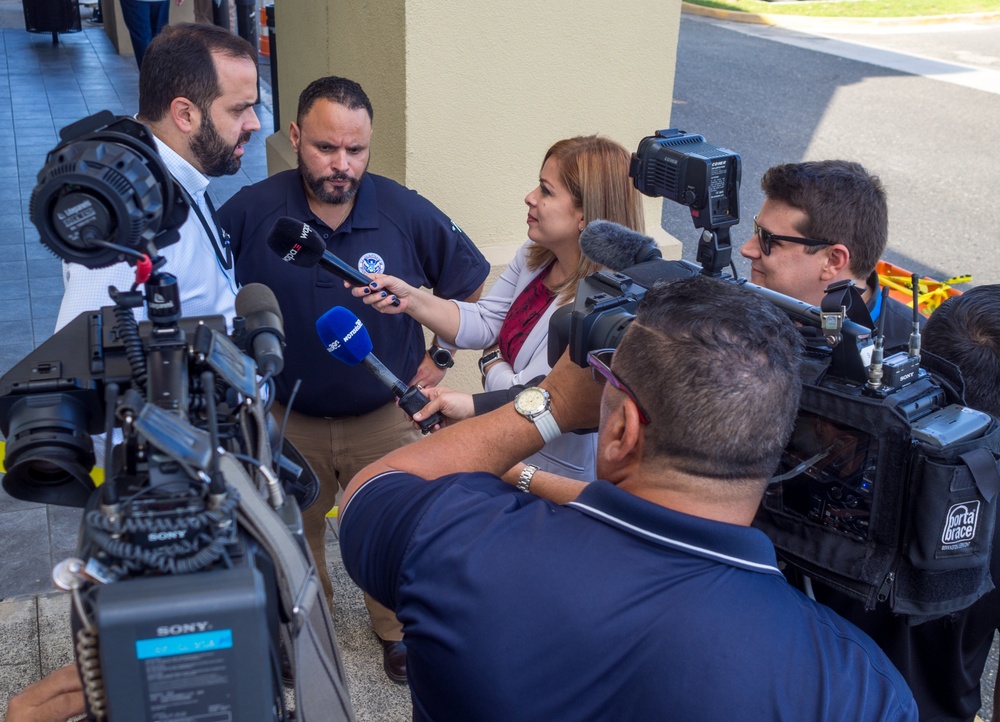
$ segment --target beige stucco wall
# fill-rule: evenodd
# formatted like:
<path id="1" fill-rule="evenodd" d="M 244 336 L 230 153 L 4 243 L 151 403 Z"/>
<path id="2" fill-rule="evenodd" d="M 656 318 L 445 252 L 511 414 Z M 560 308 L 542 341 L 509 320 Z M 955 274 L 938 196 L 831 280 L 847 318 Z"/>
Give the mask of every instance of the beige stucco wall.
<path id="1" fill-rule="evenodd" d="M 669 125 L 681 0 L 516 0 L 476 2 L 458 0 L 278 0 L 276 7 L 281 132 L 267 139 L 270 173 L 295 166 L 287 138 L 288 122 L 294 119 L 299 92 L 314 78 L 336 73 L 359 81 L 376 108 L 370 170 L 391 177 L 420 192 L 449 214 L 498 266 L 526 239 L 524 195 L 536 185 L 543 153 L 555 140 L 579 134 L 602 133 L 635 150 L 641 138 Z M 646 200 L 647 233 L 658 231 L 661 199 Z M 680 245 L 661 231 L 657 235 L 667 257 L 679 257 Z"/>
<path id="2" fill-rule="evenodd" d="M 283 0 L 275 5 L 279 66 L 281 134 L 269 140 L 269 167 L 273 173 L 295 163 L 287 146 L 287 122 L 294 118 L 298 94 L 309 81 L 328 73 L 355 78 L 365 87 L 376 109 L 371 170 L 394 178 L 420 191 L 452 216 L 481 247 L 520 244 L 525 232 L 523 196 L 535 185 L 543 151 L 556 140 L 576 134 L 601 132 L 633 149 L 642 137 L 669 125 L 680 0 L 558 0 L 542 3 L 532 0 L 474 3 L 463 0 L 339 0 Z M 660 203 L 657 199 L 646 217 L 656 226 Z"/>

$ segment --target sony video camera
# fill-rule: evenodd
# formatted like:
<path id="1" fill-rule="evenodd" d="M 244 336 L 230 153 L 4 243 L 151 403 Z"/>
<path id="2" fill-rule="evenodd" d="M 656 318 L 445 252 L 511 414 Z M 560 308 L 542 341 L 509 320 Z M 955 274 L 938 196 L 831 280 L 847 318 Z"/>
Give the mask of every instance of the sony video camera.
<path id="1" fill-rule="evenodd" d="M 128 289 L 109 288 L 112 305 L 79 315 L 0 378 L 0 426 L 7 440 L 3 489 L 18 499 L 84 508 L 77 557 L 60 562 L 52 574 L 57 586 L 71 592 L 74 646 L 90 719 L 130 722 L 161 720 L 291 720 L 282 688 L 283 672 L 296 680 L 295 720 L 353 720 L 330 616 L 302 535 L 300 504 L 308 504 L 315 485 L 295 480 L 311 473 L 299 455 L 289 463 L 278 458 L 295 450 L 277 439 L 259 389 L 276 369 L 262 360 L 261 347 L 281 349 L 280 313 L 270 291 L 257 283 L 240 290 L 235 305 L 246 309 L 229 337 L 223 316 L 182 317 L 177 279 L 165 271 L 161 248 L 177 241 L 188 210 L 184 195 L 157 155 L 153 135 L 141 123 L 105 111 L 62 129 L 60 144 L 49 153 L 31 198 L 31 217 L 45 245 L 64 260 L 95 269 L 124 261 L 135 268 L 136 282 Z M 90 474 L 96 462 L 93 437 L 104 434 L 104 483 L 96 488 Z M 144 306 L 148 320 L 138 322 L 133 310 Z M 260 332 L 271 336 L 269 345 L 254 340 Z"/>
<path id="2" fill-rule="evenodd" d="M 908 347 L 889 354 L 859 290 L 850 281 L 831 285 L 821 306 L 815 307 L 721 272 L 730 261 L 729 228 L 739 221 L 740 155 L 705 142 L 703 137 L 670 128 L 642 140 L 629 169 L 637 190 L 689 206 L 695 226 L 703 230 L 696 263 L 662 260 L 650 239 L 617 226 L 602 237 L 581 235 L 581 247 L 588 258 L 608 268 L 581 280 L 574 302 L 552 315 L 548 358 L 553 365 L 567 345 L 572 361 L 583 367 L 591 350 L 617 347 L 647 289 L 656 283 L 703 273 L 744 286 L 780 307 L 801 328 L 806 350 L 802 373 L 803 391 L 795 430 L 766 492 L 755 523 L 770 536 L 783 560 L 792 567 L 863 602 L 869 610 L 880 604 L 917 622 L 965 608 L 992 588 L 989 565 L 1000 480 L 1000 426 L 987 415 L 963 406 L 961 376 L 953 366 L 921 351 L 916 298 L 913 303 L 913 330 Z"/>

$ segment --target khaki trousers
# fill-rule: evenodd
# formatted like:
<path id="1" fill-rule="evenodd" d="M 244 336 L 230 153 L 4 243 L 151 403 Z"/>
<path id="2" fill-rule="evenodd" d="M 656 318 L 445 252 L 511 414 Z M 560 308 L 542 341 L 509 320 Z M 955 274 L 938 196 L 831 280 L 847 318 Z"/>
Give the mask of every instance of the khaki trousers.
<path id="1" fill-rule="evenodd" d="M 288 416 L 285 435 L 309 462 L 320 481 L 320 493 L 316 502 L 303 512 L 304 532 L 319 571 L 319 576 L 328 602 L 333 610 L 333 589 L 327 569 L 325 550 L 325 539 L 327 528 L 327 513 L 337 504 L 341 491 L 360 470 L 389 452 L 420 438 L 420 432 L 415 429 L 394 402 L 366 414 L 354 417 L 326 418 L 309 416 L 292 411 Z M 375 633 L 385 641 L 402 641 L 402 627 L 393 612 L 365 594 L 365 600 Z M 288 410 L 275 402 L 272 411 L 280 425 Z"/>

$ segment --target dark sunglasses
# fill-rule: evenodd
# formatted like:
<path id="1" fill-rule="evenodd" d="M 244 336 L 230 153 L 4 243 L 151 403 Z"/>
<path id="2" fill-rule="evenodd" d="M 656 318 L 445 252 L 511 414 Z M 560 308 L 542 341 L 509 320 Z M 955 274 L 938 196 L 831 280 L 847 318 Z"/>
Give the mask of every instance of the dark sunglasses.
<path id="1" fill-rule="evenodd" d="M 593 379 L 598 384 L 603 386 L 606 382 L 629 397 L 637 408 L 640 422 L 645 425 L 650 423 L 649 417 L 630 388 L 614 374 L 610 366 L 615 349 L 600 349 L 588 353 L 587 360 L 588 364 L 591 368 Z"/>
<path id="2" fill-rule="evenodd" d="M 830 246 L 835 244 L 828 241 L 801 237 L 797 237 L 773 234 L 760 226 L 757 221 L 757 216 L 753 217 L 753 226 L 754 234 L 758 238 L 762 253 L 766 256 L 770 255 L 773 241 L 780 241 L 789 242 L 812 247 L 819 246 Z"/>

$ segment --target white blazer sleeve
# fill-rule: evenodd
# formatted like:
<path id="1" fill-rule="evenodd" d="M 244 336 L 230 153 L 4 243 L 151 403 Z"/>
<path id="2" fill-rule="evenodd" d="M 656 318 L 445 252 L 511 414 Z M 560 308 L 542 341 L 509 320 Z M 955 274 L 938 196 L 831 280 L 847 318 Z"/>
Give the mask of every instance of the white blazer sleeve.
<path id="1" fill-rule="evenodd" d="M 505 317 L 514 299 L 542 269 L 531 271 L 526 268 L 527 249 L 532 242 L 529 241 L 522 245 L 500 277 L 478 302 L 472 303 L 456 301 L 460 315 L 460 323 L 455 343 L 458 348 L 471 349 L 480 349 L 487 348 L 496 342 Z"/>

